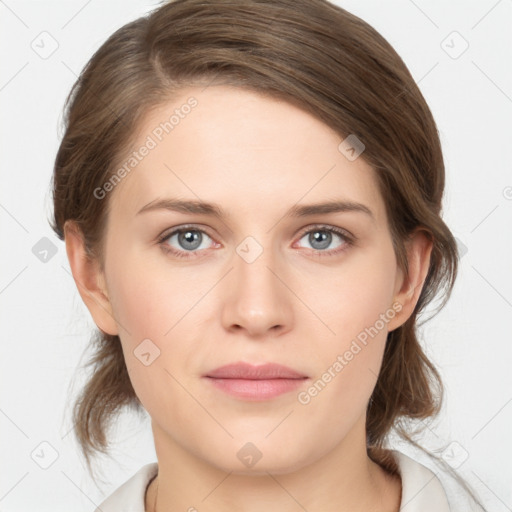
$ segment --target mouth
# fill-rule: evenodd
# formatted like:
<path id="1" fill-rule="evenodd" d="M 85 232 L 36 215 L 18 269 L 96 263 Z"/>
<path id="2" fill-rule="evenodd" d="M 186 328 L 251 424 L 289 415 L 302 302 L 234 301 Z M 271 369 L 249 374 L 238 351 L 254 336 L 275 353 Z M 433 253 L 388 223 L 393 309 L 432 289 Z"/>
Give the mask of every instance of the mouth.
<path id="1" fill-rule="evenodd" d="M 207 373 L 203 377 L 217 389 L 234 397 L 251 401 L 261 401 L 270 399 L 292 391 L 303 385 L 309 377 L 288 367 L 273 363 L 256 366 L 246 363 L 240 362 L 220 367 Z"/>

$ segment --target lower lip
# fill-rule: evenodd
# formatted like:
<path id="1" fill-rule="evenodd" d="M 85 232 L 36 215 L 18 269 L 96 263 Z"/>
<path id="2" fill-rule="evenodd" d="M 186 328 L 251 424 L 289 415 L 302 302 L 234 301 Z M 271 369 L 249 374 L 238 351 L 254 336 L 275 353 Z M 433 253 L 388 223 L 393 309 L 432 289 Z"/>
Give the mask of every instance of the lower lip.
<path id="1" fill-rule="evenodd" d="M 260 380 L 238 379 L 226 379 L 206 377 L 214 386 L 228 394 L 240 398 L 248 400 L 265 400 L 273 398 L 296 389 L 303 384 L 306 379 L 276 379 Z"/>

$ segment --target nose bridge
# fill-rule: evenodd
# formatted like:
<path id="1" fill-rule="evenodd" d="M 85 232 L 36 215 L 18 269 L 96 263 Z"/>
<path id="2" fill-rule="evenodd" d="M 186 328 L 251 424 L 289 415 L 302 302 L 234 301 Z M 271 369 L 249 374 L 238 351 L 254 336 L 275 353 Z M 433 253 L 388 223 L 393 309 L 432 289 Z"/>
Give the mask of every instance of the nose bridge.
<path id="1" fill-rule="evenodd" d="M 289 294 L 286 293 L 286 288 L 275 274 L 279 274 L 279 259 L 271 244 L 271 237 L 266 237 L 266 243 L 248 235 L 237 247 L 233 259 L 233 270 L 230 274 L 228 297 L 224 304 L 223 323 L 227 329 L 245 329 L 252 335 L 264 334 L 270 331 L 285 330 L 290 326 L 292 319 L 292 312 Z"/>

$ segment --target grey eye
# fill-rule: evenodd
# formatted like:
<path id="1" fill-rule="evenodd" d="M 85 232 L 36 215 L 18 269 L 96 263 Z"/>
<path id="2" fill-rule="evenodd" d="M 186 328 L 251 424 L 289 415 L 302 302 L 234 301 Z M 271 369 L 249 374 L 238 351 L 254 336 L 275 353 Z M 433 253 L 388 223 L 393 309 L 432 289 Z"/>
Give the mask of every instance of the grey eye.
<path id="1" fill-rule="evenodd" d="M 343 244 L 345 240 L 343 236 L 330 229 L 324 228 L 320 229 L 316 228 L 304 234 L 301 240 L 306 239 L 311 249 L 322 251 L 326 249 L 335 249 Z M 334 241 L 333 237 L 337 237 L 339 240 L 339 244 L 332 246 L 331 245 Z"/>
<path id="2" fill-rule="evenodd" d="M 172 246 L 175 250 L 194 251 L 200 249 L 208 248 L 208 240 L 212 240 L 207 234 L 200 230 L 196 229 L 181 229 L 183 230 L 178 230 L 171 234 L 167 239 L 167 244 Z"/>
<path id="3" fill-rule="evenodd" d="M 332 233 L 328 232 L 324 230 L 317 230 L 309 233 L 308 241 L 314 249 L 321 250 L 327 248 L 330 244 L 332 240 Z"/>

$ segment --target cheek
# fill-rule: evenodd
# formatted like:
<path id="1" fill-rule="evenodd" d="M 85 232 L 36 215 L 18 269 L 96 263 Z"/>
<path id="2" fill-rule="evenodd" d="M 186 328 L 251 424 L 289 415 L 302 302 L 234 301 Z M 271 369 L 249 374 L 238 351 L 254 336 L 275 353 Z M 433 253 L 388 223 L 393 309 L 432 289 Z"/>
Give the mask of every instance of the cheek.
<path id="1" fill-rule="evenodd" d="M 135 344 L 146 338 L 160 339 L 167 333 L 186 315 L 208 290 L 209 284 L 198 272 L 188 271 L 178 267 L 174 269 L 165 264 L 165 260 L 160 253 L 147 258 L 144 253 L 134 254 L 127 252 L 122 255 L 112 254 L 111 260 L 117 262 L 109 268 L 109 287 L 112 291 L 111 300 L 116 320 L 126 328 L 125 337 Z"/>
<path id="2" fill-rule="evenodd" d="M 174 410 L 172 400 L 166 401 L 169 396 L 180 396 L 180 387 L 178 383 L 183 381 L 182 368 L 195 368 L 191 362 L 198 349 L 193 342 L 197 328 L 197 314 L 204 311 L 204 303 L 198 304 L 211 287 L 211 280 L 196 272 L 191 272 L 178 268 L 171 270 L 162 258 L 156 262 L 140 255 L 132 256 L 129 251 L 111 252 L 110 265 L 107 269 L 109 292 L 115 318 L 119 326 L 119 331 L 126 364 L 135 392 L 146 409 L 156 417 L 164 402 L 167 410 Z M 189 399 L 184 397 L 185 402 Z"/>
<path id="3" fill-rule="evenodd" d="M 316 345 L 317 354 L 321 354 L 317 366 L 318 372 L 312 380 L 311 385 L 297 396 L 297 400 L 311 424 L 311 428 L 320 432 L 335 432 L 342 438 L 365 412 L 379 375 L 387 337 L 387 323 L 392 319 L 395 312 L 386 308 L 387 304 L 380 295 L 344 301 L 345 309 L 340 309 L 336 318 L 328 320 L 331 327 L 337 334 L 330 339 L 324 339 L 324 343 Z"/>
<path id="4" fill-rule="evenodd" d="M 379 250 L 356 253 L 337 269 L 327 269 L 323 275 L 317 272 L 314 278 L 308 278 L 307 285 L 302 292 L 312 306 L 317 314 L 330 329 L 332 339 L 338 339 L 340 348 L 346 343 L 377 323 L 377 330 L 386 331 L 387 323 L 383 325 L 379 320 L 383 314 L 394 315 L 392 307 L 395 276 L 395 266 L 392 248 L 388 247 L 389 251 Z"/>
<path id="5" fill-rule="evenodd" d="M 329 279 L 321 280 L 324 284 L 323 293 L 314 292 L 309 295 L 324 323 L 328 326 L 331 333 L 316 339 L 315 347 L 316 353 L 320 355 L 319 370 L 314 384 L 298 402 L 306 404 L 312 403 L 312 409 L 328 404 L 332 404 L 333 409 L 341 414 L 355 414 L 362 413 L 374 388 L 380 369 L 388 332 L 388 325 L 396 315 L 396 311 L 392 306 L 395 273 L 394 258 L 390 245 L 387 252 L 381 250 L 350 261 L 337 272 L 332 272 Z M 330 421 L 339 421 L 334 414 Z"/>

